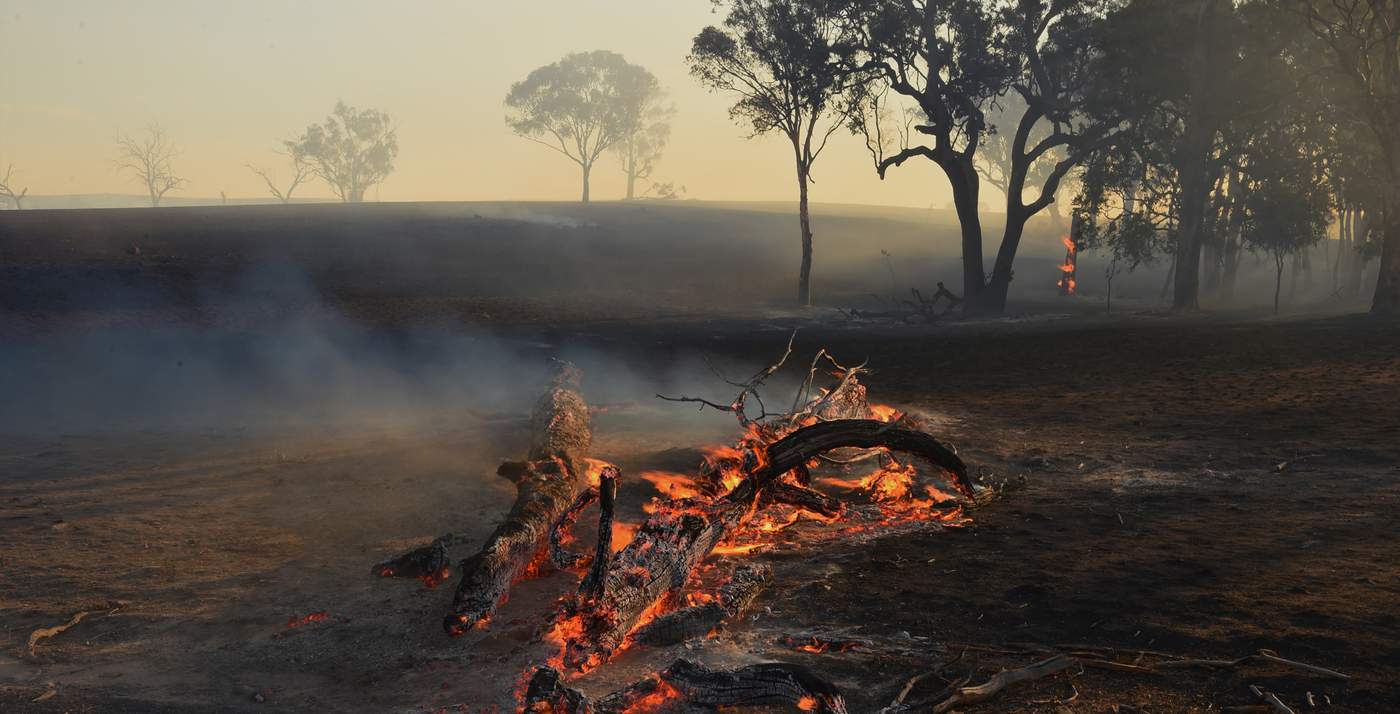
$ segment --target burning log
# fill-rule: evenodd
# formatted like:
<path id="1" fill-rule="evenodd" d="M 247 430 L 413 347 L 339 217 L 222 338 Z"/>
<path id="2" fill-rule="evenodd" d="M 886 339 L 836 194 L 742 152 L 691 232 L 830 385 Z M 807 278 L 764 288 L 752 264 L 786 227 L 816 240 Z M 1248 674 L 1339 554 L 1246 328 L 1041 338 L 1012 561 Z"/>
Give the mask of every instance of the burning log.
<path id="1" fill-rule="evenodd" d="M 648 519 L 625 549 L 613 556 L 598 588 L 587 589 L 563 601 L 549 636 L 562 649 L 555 663 L 569 670 L 586 671 L 603 662 L 625 644 L 630 633 L 645 622 L 687 583 L 700 562 L 754 514 L 760 496 L 783 476 L 825 452 L 844 447 L 883 448 L 919 456 L 948 472 L 955 487 L 970 499 L 974 494 L 965 464 L 953 452 L 928 433 L 868 418 L 822 422 L 801 428 L 768 445 L 762 453 L 761 466 L 747 475 L 733 490 L 719 500 L 676 499 Z"/>
<path id="2" fill-rule="evenodd" d="M 657 618 L 638 630 L 633 637 L 635 641 L 654 646 L 665 646 L 704 636 L 716 630 L 727 620 L 740 616 L 769 582 L 771 571 L 768 567 L 756 564 L 746 564 L 736 570 L 730 580 L 721 587 L 716 601 L 688 607 Z"/>
<path id="3" fill-rule="evenodd" d="M 580 592 L 592 598 L 601 592 L 603 579 L 612 557 L 612 541 L 618 473 L 614 467 L 608 467 L 600 478 L 598 489 L 600 497 L 600 510 L 597 542 L 593 564 L 580 586 Z"/>
<path id="4" fill-rule="evenodd" d="M 430 544 L 412 550 L 399 556 L 382 561 L 371 568 L 371 574 L 381 577 L 393 577 L 416 578 L 420 580 L 430 589 L 444 582 L 450 575 L 450 564 L 447 549 L 453 538 L 450 533 L 433 540 Z"/>
<path id="5" fill-rule="evenodd" d="M 592 441 L 589 409 L 577 390 L 581 374 L 572 364 L 559 362 L 551 388 L 538 400 L 531 415 L 531 440 L 526 462 L 504 462 L 497 473 L 512 480 L 518 488 L 517 498 L 503 523 L 496 528 L 478 553 L 461 561 L 462 575 L 443 627 L 451 636 L 458 636 L 485 624 L 504 599 L 511 584 L 526 576 L 532 563 L 547 555 L 550 539 L 584 487 L 583 478 L 588 468 L 585 460 Z"/>
<path id="6" fill-rule="evenodd" d="M 580 692 L 565 685 L 561 673 L 550 667 L 538 667 L 531 678 L 524 697 L 523 711 L 556 714 L 618 714 L 637 711 L 660 712 L 710 711 L 721 708 L 773 705 L 789 705 L 805 711 L 842 714 L 846 712 L 844 697 L 837 687 L 799 665 L 778 662 L 754 664 L 733 670 L 714 670 L 680 658 L 666 669 L 593 702 Z"/>

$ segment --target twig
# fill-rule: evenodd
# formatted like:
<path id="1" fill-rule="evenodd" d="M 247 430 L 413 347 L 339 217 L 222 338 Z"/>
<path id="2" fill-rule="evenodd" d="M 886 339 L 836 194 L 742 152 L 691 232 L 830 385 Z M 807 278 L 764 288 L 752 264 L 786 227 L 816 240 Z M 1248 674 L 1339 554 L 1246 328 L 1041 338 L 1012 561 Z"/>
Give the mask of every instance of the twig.
<path id="1" fill-rule="evenodd" d="M 1273 693 L 1263 690 L 1256 685 L 1250 685 L 1249 689 L 1256 697 L 1268 705 L 1279 714 L 1295 714 L 1294 710 L 1286 705 Z"/>
<path id="2" fill-rule="evenodd" d="M 1003 670 L 982 684 L 970 687 L 962 687 L 953 691 L 951 695 L 933 707 L 934 714 L 938 714 L 993 698 L 1012 685 L 1051 676 L 1074 666 L 1077 662 L 1074 658 L 1063 656 L 1056 656 L 1015 670 Z"/>

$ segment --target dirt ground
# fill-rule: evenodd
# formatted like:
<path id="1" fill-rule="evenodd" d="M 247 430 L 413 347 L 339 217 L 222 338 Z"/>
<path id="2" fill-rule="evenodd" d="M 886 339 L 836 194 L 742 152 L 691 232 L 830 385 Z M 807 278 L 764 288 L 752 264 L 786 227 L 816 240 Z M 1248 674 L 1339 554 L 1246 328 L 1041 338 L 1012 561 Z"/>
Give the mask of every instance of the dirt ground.
<path id="1" fill-rule="evenodd" d="M 910 692 L 914 701 L 965 675 L 978 682 L 999 670 L 1042 660 L 1045 645 L 1114 648 L 1126 661 L 1142 650 L 1226 660 L 1264 650 L 1352 675 L 1345 683 L 1264 664 L 1223 671 L 1193 668 L 1150 674 L 1078 669 L 1016 689 L 969 712 L 1208 712 L 1253 702 L 1248 684 L 1274 691 L 1298 711 L 1400 711 L 1400 330 L 1358 316 L 1271 322 L 1156 317 L 1029 319 L 923 327 L 842 324 L 823 318 L 777 314 L 744 318 L 682 317 L 500 326 L 521 342 L 584 341 L 641 373 L 665 371 L 698 355 L 761 367 L 800 323 L 799 353 L 824 346 L 851 361 L 869 359 L 872 398 L 935 416 L 977 474 L 1009 488 L 962 529 L 931 529 L 753 556 L 771 562 L 777 576 L 751 617 L 706 642 L 659 651 L 631 650 L 578 682 L 589 693 L 600 694 L 682 656 L 721 666 L 771 658 L 802 663 L 833 678 L 848 694 L 852 711 L 874 711 L 887 704 L 910 677 L 956 660 Z M 88 432 L 2 438 L 0 494 L 0 709 L 9 712 L 386 711 L 509 710 L 518 675 L 547 652 L 532 638 L 552 599 L 572 586 L 572 574 L 557 574 L 521 585 L 488 631 L 453 641 L 439 630 L 450 590 L 368 577 L 373 561 L 449 530 L 479 543 L 514 497 L 509 483 L 491 475 L 498 460 L 524 451 L 524 403 L 518 413 L 462 413 L 427 427 Z M 634 521 L 649 487 L 634 476 L 645 469 L 687 469 L 698 461 L 697 445 L 719 443 L 735 431 L 726 415 L 700 415 L 640 393 L 595 415 L 596 454 L 624 468 L 623 514 Z M 781 643 L 782 635 L 809 628 L 838 628 L 867 644 L 842 653 L 800 653 Z M 92 613 L 64 632 L 29 643 L 32 632 L 66 622 L 78 612 Z M 324 610 L 327 619 L 289 629 L 288 620 Z"/>

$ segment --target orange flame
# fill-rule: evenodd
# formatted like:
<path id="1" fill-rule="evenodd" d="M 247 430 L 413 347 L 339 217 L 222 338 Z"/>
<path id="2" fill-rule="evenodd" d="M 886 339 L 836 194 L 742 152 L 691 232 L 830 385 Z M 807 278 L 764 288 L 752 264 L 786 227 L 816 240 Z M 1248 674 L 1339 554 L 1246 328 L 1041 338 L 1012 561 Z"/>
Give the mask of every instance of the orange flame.
<path id="1" fill-rule="evenodd" d="M 678 473 L 662 471 L 647 471 L 640 474 L 641 478 L 653 484 L 661 494 L 671 499 L 692 498 L 699 496 L 700 492 L 694 480 L 688 476 Z"/>

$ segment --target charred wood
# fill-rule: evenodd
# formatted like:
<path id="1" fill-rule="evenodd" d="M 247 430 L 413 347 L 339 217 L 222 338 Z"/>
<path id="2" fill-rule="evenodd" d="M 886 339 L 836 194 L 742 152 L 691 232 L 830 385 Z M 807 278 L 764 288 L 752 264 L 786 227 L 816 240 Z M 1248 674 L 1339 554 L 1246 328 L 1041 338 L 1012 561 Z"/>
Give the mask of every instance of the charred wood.
<path id="1" fill-rule="evenodd" d="M 517 484 L 517 497 L 504 522 L 495 529 L 479 552 L 461 562 L 462 574 L 448 615 L 444 619 L 444 630 L 455 637 L 487 623 L 513 583 L 526 576 L 530 564 L 548 553 L 549 538 L 584 486 L 585 459 L 592 440 L 589 409 L 577 390 L 581 373 L 571 364 L 559 362 L 551 388 L 537 402 L 531 416 L 530 449 L 525 462 L 505 462 L 497 472 Z"/>
<path id="2" fill-rule="evenodd" d="M 729 581 L 721 586 L 717 601 L 689 607 L 661 616 L 639 629 L 632 637 L 638 642 L 655 646 L 671 645 L 707 635 L 723 625 L 728 620 L 741 616 L 769 581 L 772 571 L 765 566 L 757 564 L 745 564 L 736 570 Z"/>

